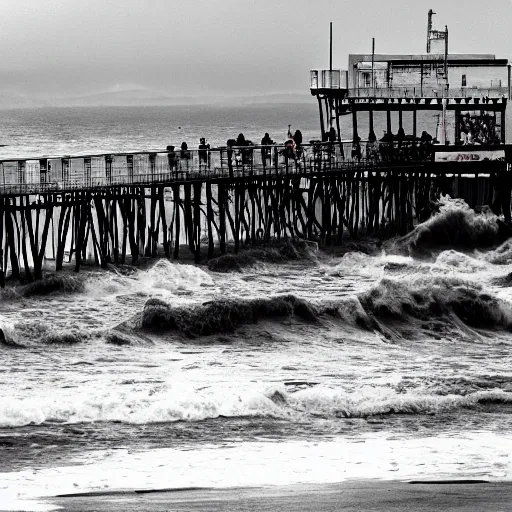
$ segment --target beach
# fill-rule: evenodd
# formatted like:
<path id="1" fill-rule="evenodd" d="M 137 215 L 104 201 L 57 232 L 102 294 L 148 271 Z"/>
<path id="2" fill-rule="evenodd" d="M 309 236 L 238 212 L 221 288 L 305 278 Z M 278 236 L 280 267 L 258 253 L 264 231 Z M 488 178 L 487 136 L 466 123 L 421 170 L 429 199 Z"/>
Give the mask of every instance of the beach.
<path id="1" fill-rule="evenodd" d="M 383 482 L 371 481 L 354 481 L 330 485 L 227 489 L 214 490 L 206 489 L 148 493 L 138 495 L 126 494 L 65 498 L 53 500 L 51 503 L 70 511 L 81 511 L 86 512 L 99 510 L 112 511 L 198 511 L 253 511 L 272 512 L 279 509 L 285 512 L 350 510 L 392 512 L 399 510 L 407 510 L 413 512 L 440 510 L 448 512 L 478 510 L 483 512 L 492 511 L 507 510 L 512 498 L 512 486 L 508 483 L 467 483 L 415 484 L 389 481 Z"/>

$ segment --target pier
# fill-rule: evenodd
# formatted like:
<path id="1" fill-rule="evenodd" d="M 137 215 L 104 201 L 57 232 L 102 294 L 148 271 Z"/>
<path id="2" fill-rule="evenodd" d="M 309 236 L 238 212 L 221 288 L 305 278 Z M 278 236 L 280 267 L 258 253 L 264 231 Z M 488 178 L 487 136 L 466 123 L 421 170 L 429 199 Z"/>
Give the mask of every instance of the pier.
<path id="1" fill-rule="evenodd" d="M 431 215 L 430 203 L 442 193 L 462 197 L 471 205 L 490 204 L 493 192 L 490 177 L 506 173 L 510 147 L 457 148 L 424 145 L 420 159 L 406 144 L 387 143 L 379 147 L 379 157 L 370 151 L 370 145 L 362 142 L 361 156 L 351 157 L 352 143 L 316 143 L 299 146 L 293 153 L 287 145 L 231 147 L 189 151 L 185 154 L 172 150 L 136 153 L 70 156 L 0 161 L 0 282 L 3 287 L 7 277 L 29 281 L 41 277 L 44 269 L 59 270 L 71 263 L 77 272 L 85 262 L 104 267 L 108 264 L 137 263 L 140 257 L 164 257 L 178 259 L 185 245 L 196 261 L 226 253 L 229 245 L 235 252 L 245 245 L 291 237 L 318 241 L 322 245 L 340 244 L 345 237 L 357 238 L 363 234 L 386 236 L 406 233 Z"/>
<path id="2" fill-rule="evenodd" d="M 510 223 L 512 147 L 506 144 L 505 125 L 507 104 L 511 96 L 511 68 L 507 60 L 490 55 L 450 54 L 448 50 L 448 29 L 434 30 L 432 21 L 433 11 L 428 11 L 427 54 L 405 55 L 375 54 L 374 41 L 371 55 L 349 55 L 348 70 L 332 68 L 332 29 L 330 68 L 310 70 L 310 91 L 319 105 L 320 138 L 303 145 L 301 139 L 265 146 L 246 145 L 190 150 L 168 146 L 165 150 L 123 153 L 7 159 L 0 161 L 0 286 L 4 286 L 7 278 L 29 280 L 41 278 L 44 269 L 58 270 L 72 264 L 77 272 L 86 263 L 104 267 L 110 264 L 137 263 L 141 257 L 179 258 L 184 245 L 197 261 L 223 254 L 229 249 L 238 252 L 244 245 L 291 237 L 312 240 L 326 246 L 367 235 L 386 237 L 405 234 L 432 215 L 433 206 L 442 194 L 464 199 L 471 207 L 490 205 Z M 418 114 L 427 112 L 438 114 L 438 132 L 432 136 L 419 127 Z M 385 116 L 386 134 L 378 139 L 373 124 L 378 115 Z M 344 115 L 353 122 L 350 134 L 341 133 Z M 368 116 L 369 135 L 361 134 L 361 115 Z M 411 116 L 412 133 L 405 134 L 405 116 Z M 392 127 L 392 114 L 398 117 L 398 127 Z"/>

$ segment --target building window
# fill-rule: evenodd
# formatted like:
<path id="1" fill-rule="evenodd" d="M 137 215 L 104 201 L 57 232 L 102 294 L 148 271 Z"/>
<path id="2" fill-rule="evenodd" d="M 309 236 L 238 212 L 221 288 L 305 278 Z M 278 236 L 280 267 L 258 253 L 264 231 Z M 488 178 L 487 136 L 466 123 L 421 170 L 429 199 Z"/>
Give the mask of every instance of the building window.
<path id="1" fill-rule="evenodd" d="M 371 85 L 371 73 L 367 72 L 363 72 L 362 74 L 363 82 L 363 87 L 370 87 Z"/>

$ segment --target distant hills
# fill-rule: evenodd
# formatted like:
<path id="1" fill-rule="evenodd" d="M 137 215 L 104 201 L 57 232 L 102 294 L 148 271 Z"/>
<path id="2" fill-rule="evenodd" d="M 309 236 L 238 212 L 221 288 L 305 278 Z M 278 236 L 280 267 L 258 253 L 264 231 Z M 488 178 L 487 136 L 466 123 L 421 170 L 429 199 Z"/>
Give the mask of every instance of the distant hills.
<path id="1" fill-rule="evenodd" d="M 296 92 L 288 93 L 279 93 L 255 95 L 211 96 L 195 96 L 165 95 L 160 92 L 147 89 L 135 89 L 119 91 L 98 93 L 73 97 L 40 100 L 19 94 L 0 91 L 0 109 L 46 107 L 68 107 L 121 106 L 159 106 L 182 105 L 199 105 L 203 104 L 214 105 L 224 105 L 243 106 L 278 103 L 311 103 L 311 97 L 308 91 L 301 93 Z"/>

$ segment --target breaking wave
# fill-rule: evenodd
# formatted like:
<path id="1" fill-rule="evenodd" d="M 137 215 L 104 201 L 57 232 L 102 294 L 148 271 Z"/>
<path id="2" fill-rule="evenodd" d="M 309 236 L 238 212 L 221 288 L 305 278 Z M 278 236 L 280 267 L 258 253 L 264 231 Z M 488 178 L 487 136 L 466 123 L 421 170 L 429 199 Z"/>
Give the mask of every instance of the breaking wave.
<path id="1" fill-rule="evenodd" d="M 360 295 L 359 300 L 365 312 L 381 319 L 391 318 L 398 320 L 406 320 L 412 317 L 421 320 L 429 320 L 433 318 L 448 318 L 454 314 L 467 325 L 474 327 L 490 328 L 497 327 L 508 329 L 512 328 L 512 308 L 508 303 L 485 292 L 481 285 L 466 281 L 455 277 L 432 276 L 418 278 L 411 282 L 396 281 L 391 279 L 383 279 L 369 291 Z"/>
<path id="2" fill-rule="evenodd" d="M 386 322 L 409 324 L 415 320 L 423 322 L 428 330 L 429 322 L 442 320 L 447 326 L 461 323 L 472 328 L 498 328 L 512 330 L 512 308 L 510 304 L 486 292 L 481 285 L 453 276 L 426 275 L 407 280 L 383 278 L 368 291 L 354 296 L 331 301 L 327 300 L 315 302 L 289 295 L 257 299 L 216 300 L 202 304 L 176 307 L 160 299 L 152 298 L 146 302 L 139 323 L 142 329 L 159 332 L 178 332 L 190 337 L 232 332 L 242 325 L 255 324 L 263 320 L 296 319 L 305 322 L 315 323 L 327 318 L 335 318 L 367 330 L 375 330 L 391 335 L 385 326 Z"/>
<path id="3" fill-rule="evenodd" d="M 317 246 L 315 243 L 299 240 L 289 240 L 282 242 L 277 242 L 260 247 L 254 247 L 247 249 L 235 254 L 226 254 L 213 259 L 209 260 L 208 265 L 209 270 L 216 272 L 240 272 L 246 267 L 255 266 L 258 262 L 273 263 L 284 263 L 292 261 L 310 261 L 314 259 Z"/>
<path id="4" fill-rule="evenodd" d="M 42 296 L 54 293 L 76 293 L 84 291 L 84 287 L 85 275 L 71 275 L 63 273 L 64 274 L 52 274 L 44 277 L 40 280 L 16 287 L 16 293 L 23 297 Z"/>
<path id="5" fill-rule="evenodd" d="M 171 331 L 176 330 L 189 336 L 201 336 L 234 331 L 237 326 L 244 324 L 253 324 L 263 319 L 287 318 L 294 316 L 306 321 L 313 322 L 317 321 L 317 314 L 314 307 L 306 301 L 291 295 L 274 297 L 269 299 L 233 300 L 217 300 L 199 305 L 180 307 L 175 307 L 162 300 L 154 298 L 147 301 L 142 312 L 141 324 L 142 328 L 158 331 Z"/>
<path id="6" fill-rule="evenodd" d="M 193 265 L 174 263 L 166 259 L 160 259 L 146 271 L 138 273 L 138 281 L 146 288 L 158 289 L 167 291 L 177 295 L 190 295 L 202 288 L 214 286 L 213 280 L 208 274 L 199 268 Z"/>
<path id="7" fill-rule="evenodd" d="M 319 386 L 290 392 L 280 386 L 264 390 L 248 390 L 241 392 L 231 389 L 220 389 L 205 395 L 201 391 L 170 389 L 162 392 L 142 394 L 136 391 L 129 393 L 108 393 L 98 396 L 85 393 L 72 398 L 21 399 L 12 397 L 0 397 L 0 427 L 18 427 L 26 425 L 57 422 L 61 423 L 118 422 L 138 424 L 163 423 L 181 421 L 196 421 L 218 418 L 269 417 L 286 419 L 291 421 L 322 417 L 326 419 L 361 418 L 399 414 L 423 415 L 428 414 L 440 414 L 463 409 L 474 409 L 491 404 L 512 404 L 512 393 L 496 388 L 460 393 L 440 394 L 433 390 L 411 390 L 407 392 L 387 387 L 364 386 L 356 392 L 350 392 L 340 389 Z"/>
<path id="8" fill-rule="evenodd" d="M 462 199 L 452 199 L 447 196 L 441 199 L 439 213 L 417 227 L 410 233 L 390 244 L 389 250 L 419 258 L 430 257 L 443 249 L 472 250 L 479 248 L 486 248 L 501 243 L 512 235 L 510 229 L 501 222 L 490 210 L 486 209 L 480 213 L 476 213 Z"/>

